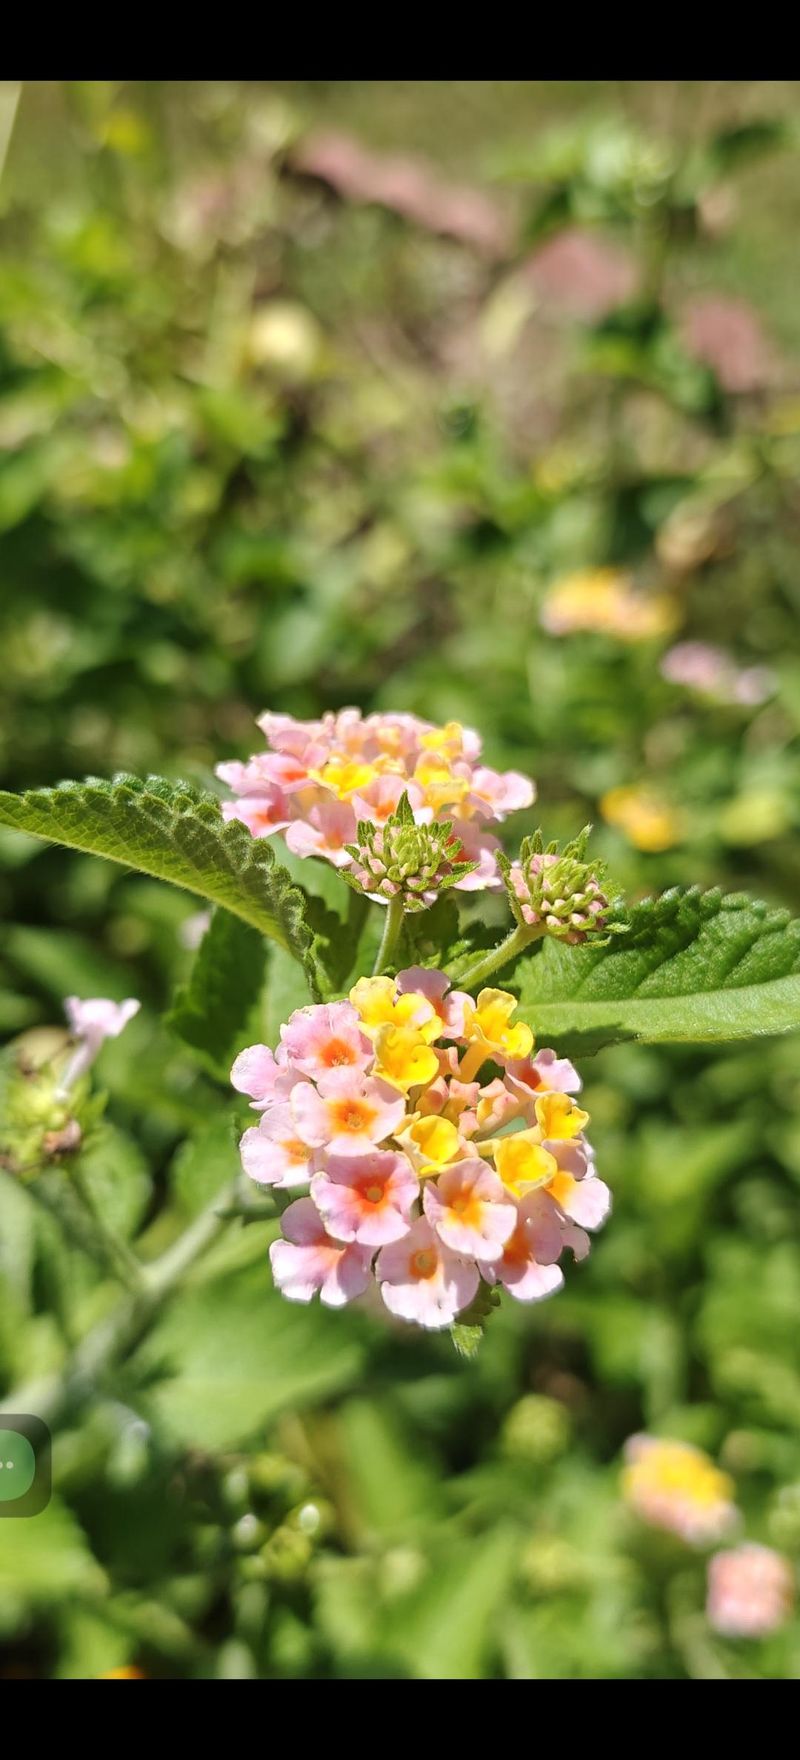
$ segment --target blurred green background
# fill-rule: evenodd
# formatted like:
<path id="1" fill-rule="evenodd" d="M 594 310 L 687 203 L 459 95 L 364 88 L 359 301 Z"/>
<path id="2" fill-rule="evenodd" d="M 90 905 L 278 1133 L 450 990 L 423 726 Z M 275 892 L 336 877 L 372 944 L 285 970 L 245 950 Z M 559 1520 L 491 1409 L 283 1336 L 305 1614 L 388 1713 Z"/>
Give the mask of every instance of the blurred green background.
<path id="1" fill-rule="evenodd" d="M 461 719 L 482 729 L 489 762 L 534 774 L 540 802 L 507 830 L 570 834 L 592 819 L 597 849 L 631 897 L 699 880 L 800 910 L 800 496 L 800 316 L 796 296 L 799 82 L 335 82 L 101 82 L 0 85 L 0 786 L 17 788 L 124 768 L 213 784 L 213 764 L 259 746 L 253 716 L 267 706 L 306 717 L 348 703 Z M 36 1520 L 0 1521 L 0 1677 L 52 1679 L 136 1667 L 150 1677 L 798 1678 L 800 1627 L 758 1644 L 722 1641 L 704 1621 L 704 1561 L 639 1529 L 619 1499 L 619 1454 L 626 1436 L 645 1426 L 707 1446 L 734 1477 L 749 1536 L 800 1553 L 800 1081 L 796 1043 L 784 1041 L 721 1052 L 619 1047 L 583 1067 L 600 1170 L 615 1192 L 615 1216 L 561 1296 L 535 1309 L 504 1303 L 474 1364 L 373 1314 L 291 1308 L 273 1293 L 265 1255 L 272 1224 L 234 1225 L 115 1375 L 72 1400 L 54 1440 L 55 1499 Z M 116 868 L 0 832 L 0 1029 L 8 1042 L 61 1022 L 64 994 L 143 997 L 144 1011 L 98 1065 L 109 1108 L 84 1159 L 117 1223 L 146 1255 L 162 1248 L 236 1168 L 233 1098 L 158 1021 L 191 963 L 192 900 Z M 114 1293 L 6 1167 L 0 1166 L 0 1398 L 5 1409 L 59 1368 Z M 273 956 L 264 1010 L 273 1030 L 295 1001 Z"/>

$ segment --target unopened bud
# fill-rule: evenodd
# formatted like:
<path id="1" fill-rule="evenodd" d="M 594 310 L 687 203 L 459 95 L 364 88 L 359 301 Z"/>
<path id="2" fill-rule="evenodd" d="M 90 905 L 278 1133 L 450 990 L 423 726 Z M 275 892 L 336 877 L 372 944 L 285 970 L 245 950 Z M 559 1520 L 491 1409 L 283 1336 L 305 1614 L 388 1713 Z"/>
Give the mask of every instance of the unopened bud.
<path id="1" fill-rule="evenodd" d="M 344 845 L 353 862 L 353 868 L 344 870 L 344 878 L 359 892 L 385 900 L 401 897 L 404 911 L 410 913 L 422 911 L 433 905 L 440 893 L 453 886 L 478 865 L 473 861 L 453 860 L 453 853 L 459 846 L 453 835 L 452 823 L 417 825 L 406 793 L 382 827 L 367 821 L 357 824 L 357 843 Z"/>
<path id="2" fill-rule="evenodd" d="M 578 944 L 590 938 L 601 946 L 614 934 L 624 932 L 626 926 L 606 920 L 611 904 L 601 887 L 597 865 L 587 861 L 585 853 L 590 827 L 586 827 L 577 838 L 560 850 L 556 842 L 544 846 L 541 830 L 523 841 L 519 855 L 514 861 L 499 857 L 513 913 L 519 923 L 571 944 Z"/>

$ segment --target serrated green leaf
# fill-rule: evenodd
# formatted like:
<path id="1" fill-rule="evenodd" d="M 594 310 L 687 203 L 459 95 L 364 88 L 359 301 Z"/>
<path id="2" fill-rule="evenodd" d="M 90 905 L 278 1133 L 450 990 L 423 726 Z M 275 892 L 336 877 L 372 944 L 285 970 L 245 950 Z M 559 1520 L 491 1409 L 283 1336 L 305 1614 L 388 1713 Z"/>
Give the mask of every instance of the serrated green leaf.
<path id="1" fill-rule="evenodd" d="M 515 969 L 512 982 L 520 987 L 519 1017 L 533 1027 L 539 1039 L 569 1040 L 579 1049 L 633 1038 L 648 1041 L 727 1041 L 800 1029 L 800 921 L 791 921 L 788 913 L 743 896 L 693 888 L 673 890 L 617 916 L 628 924 L 628 933 L 603 947 L 571 947 L 546 939 L 540 953 L 525 958 Z"/>
<path id="2" fill-rule="evenodd" d="M 254 838 L 240 822 L 224 822 L 216 798 L 181 782 L 119 775 L 110 782 L 88 777 L 84 783 L 65 782 L 52 789 L 33 790 L 19 796 L 0 791 L 0 822 L 20 831 L 112 860 L 182 887 L 227 910 L 279 944 L 301 962 L 307 958 L 311 939 L 304 923 L 304 898 L 277 862 L 268 840 Z"/>
<path id="3" fill-rule="evenodd" d="M 188 983 L 178 989 L 166 1021 L 168 1026 L 197 1053 L 214 1075 L 227 1079 L 234 1056 L 242 1047 L 248 1019 L 258 1002 L 264 978 L 266 949 L 262 938 L 256 930 L 225 910 L 217 910 L 197 952 Z"/>

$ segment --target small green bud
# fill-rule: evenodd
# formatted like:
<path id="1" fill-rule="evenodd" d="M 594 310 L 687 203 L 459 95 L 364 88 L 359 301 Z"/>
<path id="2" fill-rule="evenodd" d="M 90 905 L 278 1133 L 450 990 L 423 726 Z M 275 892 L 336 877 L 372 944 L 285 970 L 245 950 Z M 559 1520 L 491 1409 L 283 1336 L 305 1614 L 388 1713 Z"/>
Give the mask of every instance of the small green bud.
<path id="1" fill-rule="evenodd" d="M 364 894 L 389 899 L 401 896 L 404 912 L 413 913 L 430 908 L 439 895 L 476 867 L 476 862 L 456 860 L 460 847 L 451 822 L 417 825 L 406 792 L 382 827 L 367 821 L 358 822 L 356 843 L 344 845 L 354 864 L 353 868 L 343 870 L 344 879 L 356 890 Z"/>
<path id="2" fill-rule="evenodd" d="M 501 1438 L 503 1451 L 508 1457 L 538 1466 L 545 1466 L 563 1454 L 569 1444 L 571 1429 L 569 1413 L 561 1403 L 546 1396 L 530 1394 L 520 1399 L 509 1412 L 503 1426 Z"/>
<path id="3" fill-rule="evenodd" d="M 265 1525 L 252 1511 L 248 1511 L 238 1519 L 231 1530 L 231 1541 L 236 1550 L 245 1553 L 255 1553 L 268 1541 L 268 1530 Z"/>
<path id="4" fill-rule="evenodd" d="M 74 1152 L 80 1145 L 83 1135 L 82 1121 L 87 1088 L 78 1088 L 66 1101 L 59 1093 L 59 1084 L 70 1055 L 70 1039 L 63 1029 L 37 1028 L 20 1035 L 0 1056 L 0 1156 L 5 1167 L 24 1181 L 34 1179 L 48 1161 L 56 1161 Z"/>
<path id="5" fill-rule="evenodd" d="M 800 1550 L 800 1484 L 795 1483 L 781 1488 L 774 1499 L 768 1516 L 769 1536 L 775 1545 L 792 1552 Z"/>
<path id="6" fill-rule="evenodd" d="M 571 944 L 582 943 L 591 937 L 594 945 L 605 945 L 614 934 L 626 932 L 626 925 L 607 921 L 611 901 L 601 888 L 599 864 L 586 860 L 586 848 L 591 827 L 587 827 L 560 851 L 555 841 L 545 847 L 541 830 L 523 840 L 519 855 L 513 862 L 499 853 L 498 859 L 505 881 L 512 911 L 518 923 Z"/>
<path id="7" fill-rule="evenodd" d="M 289 1583 L 303 1576 L 311 1560 L 313 1549 L 311 1538 L 285 1524 L 275 1530 L 260 1552 L 260 1556 L 267 1568 L 268 1576 L 279 1581 Z"/>
<path id="8" fill-rule="evenodd" d="M 556 1536 L 541 1536 L 531 1540 L 522 1555 L 520 1562 L 520 1575 L 525 1586 L 537 1596 L 552 1595 L 583 1587 L 587 1580 L 587 1570 L 581 1555 L 575 1548 Z"/>

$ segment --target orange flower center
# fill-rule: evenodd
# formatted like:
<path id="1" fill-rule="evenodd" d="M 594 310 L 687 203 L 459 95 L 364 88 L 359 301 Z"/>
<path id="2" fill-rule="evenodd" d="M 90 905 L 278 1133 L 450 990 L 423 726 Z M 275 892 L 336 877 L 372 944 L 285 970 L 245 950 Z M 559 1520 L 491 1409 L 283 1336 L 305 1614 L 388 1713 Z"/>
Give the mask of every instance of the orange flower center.
<path id="1" fill-rule="evenodd" d="M 327 1043 L 322 1054 L 322 1060 L 328 1068 L 335 1068 L 352 1065 L 356 1060 L 356 1055 L 352 1047 L 342 1040 L 334 1038 Z"/>
<path id="2" fill-rule="evenodd" d="M 294 1162 L 304 1162 L 308 1157 L 309 1151 L 307 1145 L 296 1138 L 292 1138 L 283 1140 L 281 1145 L 289 1158 Z"/>
<path id="3" fill-rule="evenodd" d="M 374 1108 L 365 1103 L 351 1100 L 341 1102 L 334 1107 L 334 1116 L 338 1130 L 342 1133 L 362 1134 L 368 1131 L 376 1116 Z"/>
<path id="4" fill-rule="evenodd" d="M 413 1254 L 410 1263 L 410 1268 L 414 1276 L 421 1279 L 427 1279 L 434 1275 L 437 1267 L 437 1255 L 434 1249 L 429 1248 L 420 1250 Z"/>
<path id="5" fill-rule="evenodd" d="M 377 1204 L 381 1202 L 384 1196 L 384 1187 L 379 1184 L 372 1184 L 363 1191 L 363 1196 L 368 1203 Z"/>
<path id="6" fill-rule="evenodd" d="M 480 1200 L 475 1198 L 473 1193 L 462 1193 L 454 1198 L 449 1207 L 453 1214 L 460 1218 L 466 1224 L 476 1225 L 480 1219 Z"/>

